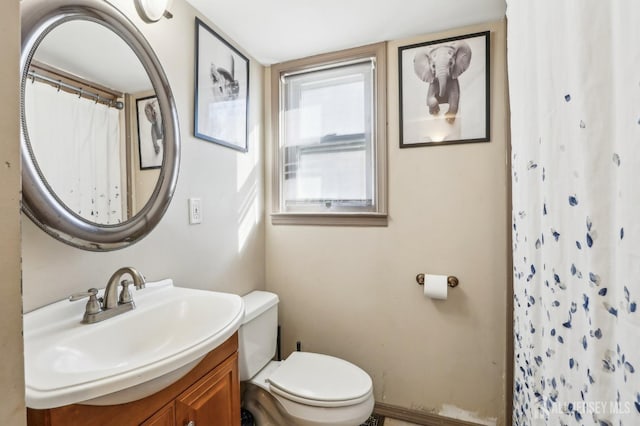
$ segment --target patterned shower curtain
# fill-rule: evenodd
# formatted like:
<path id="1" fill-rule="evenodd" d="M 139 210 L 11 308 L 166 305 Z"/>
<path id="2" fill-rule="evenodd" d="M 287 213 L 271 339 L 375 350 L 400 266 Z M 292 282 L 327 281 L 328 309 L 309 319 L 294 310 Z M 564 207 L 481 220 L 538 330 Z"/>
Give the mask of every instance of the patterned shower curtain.
<path id="1" fill-rule="evenodd" d="M 512 137 L 514 312 L 514 344 L 515 348 L 513 421 L 515 425 L 640 425 L 640 221 L 640 0 L 508 0 L 508 57 Z"/>

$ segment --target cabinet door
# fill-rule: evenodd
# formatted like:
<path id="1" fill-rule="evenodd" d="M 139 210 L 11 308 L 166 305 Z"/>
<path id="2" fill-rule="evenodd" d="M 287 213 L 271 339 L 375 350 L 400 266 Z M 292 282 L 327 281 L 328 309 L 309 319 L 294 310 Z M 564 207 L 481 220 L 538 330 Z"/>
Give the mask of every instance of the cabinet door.
<path id="1" fill-rule="evenodd" d="M 237 353 L 236 353 L 198 381 L 179 396 L 176 400 L 176 426 L 240 426 L 241 422 L 240 403 L 240 396 Z"/>
<path id="2" fill-rule="evenodd" d="M 175 403 L 171 402 L 140 425 L 141 426 L 175 426 L 175 411 L 174 404 Z"/>

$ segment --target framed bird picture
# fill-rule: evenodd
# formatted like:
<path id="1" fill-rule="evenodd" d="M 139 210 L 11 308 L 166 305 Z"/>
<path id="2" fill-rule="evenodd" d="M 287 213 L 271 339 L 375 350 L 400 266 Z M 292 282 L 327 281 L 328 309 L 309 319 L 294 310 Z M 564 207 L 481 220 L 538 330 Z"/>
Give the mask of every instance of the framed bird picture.
<path id="1" fill-rule="evenodd" d="M 202 21 L 196 17 L 195 34 L 195 83 L 194 136 L 201 139 L 212 142 L 243 152 L 248 152 L 248 143 L 249 61 L 246 57 Z"/>

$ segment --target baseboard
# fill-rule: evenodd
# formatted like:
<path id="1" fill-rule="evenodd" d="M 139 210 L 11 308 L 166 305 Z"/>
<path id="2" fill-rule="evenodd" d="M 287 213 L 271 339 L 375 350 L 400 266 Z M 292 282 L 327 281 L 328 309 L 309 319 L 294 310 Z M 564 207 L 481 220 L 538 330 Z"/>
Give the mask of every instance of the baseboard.
<path id="1" fill-rule="evenodd" d="M 403 421 L 426 426 L 481 426 L 476 423 L 469 422 L 443 416 L 405 408 L 389 404 L 375 402 L 374 413 L 383 416 Z"/>

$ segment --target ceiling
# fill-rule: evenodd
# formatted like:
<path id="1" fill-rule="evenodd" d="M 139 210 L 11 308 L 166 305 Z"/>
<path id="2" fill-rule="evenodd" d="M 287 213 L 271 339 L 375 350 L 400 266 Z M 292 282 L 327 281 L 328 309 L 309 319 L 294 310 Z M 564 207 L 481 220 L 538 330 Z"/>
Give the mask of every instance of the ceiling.
<path id="1" fill-rule="evenodd" d="M 377 42 L 436 32 L 468 25 L 499 20 L 505 15 L 506 0 L 323 0 L 186 0 L 258 61 L 265 65 Z"/>
<path id="2" fill-rule="evenodd" d="M 123 93 L 138 93 L 148 91 L 153 89 L 151 82 L 142 64 L 130 47 L 116 34 L 102 25 L 98 25 L 94 22 L 82 20 L 71 20 L 60 25 L 47 34 L 37 49 L 34 59 L 86 80 Z"/>

